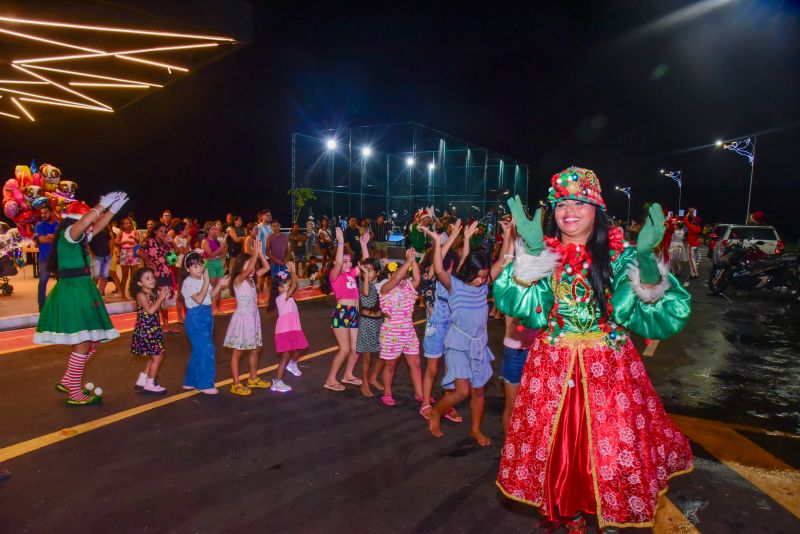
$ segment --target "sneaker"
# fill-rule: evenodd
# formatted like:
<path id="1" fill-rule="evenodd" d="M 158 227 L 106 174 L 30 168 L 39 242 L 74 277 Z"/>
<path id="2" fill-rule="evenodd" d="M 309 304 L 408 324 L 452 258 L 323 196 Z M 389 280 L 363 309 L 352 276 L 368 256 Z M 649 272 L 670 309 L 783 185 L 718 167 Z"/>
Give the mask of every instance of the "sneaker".
<path id="1" fill-rule="evenodd" d="M 164 387 L 159 385 L 154 379 L 150 379 L 148 378 L 146 383 L 142 389 L 142 392 L 152 393 L 159 394 L 164 394 L 168 391 Z"/>
<path id="2" fill-rule="evenodd" d="M 252 390 L 248 387 L 246 387 L 241 384 L 235 384 L 231 386 L 230 391 L 233 394 L 243 396 L 248 396 L 252 394 Z"/>
<path id="3" fill-rule="evenodd" d="M 269 381 L 259 378 L 254 379 L 256 380 L 247 379 L 247 387 L 250 388 L 268 389 L 273 384 Z"/>
<path id="4" fill-rule="evenodd" d="M 134 389 L 137 390 L 142 390 L 145 386 L 147 382 L 147 376 L 144 372 L 140 372 L 139 376 L 135 384 Z"/>
<path id="5" fill-rule="evenodd" d="M 215 395 L 219 393 L 218 389 L 214 387 L 206 389 L 204 389 L 200 390 L 201 393 L 208 395 Z"/>
<path id="6" fill-rule="evenodd" d="M 302 373 L 299 368 L 296 361 L 292 360 L 290 360 L 285 369 L 295 376 L 300 376 L 303 374 Z"/>
<path id="7" fill-rule="evenodd" d="M 282 380 L 278 379 L 274 379 L 270 390 L 279 392 L 284 393 L 290 392 L 292 390 L 291 386 L 285 384 Z"/>

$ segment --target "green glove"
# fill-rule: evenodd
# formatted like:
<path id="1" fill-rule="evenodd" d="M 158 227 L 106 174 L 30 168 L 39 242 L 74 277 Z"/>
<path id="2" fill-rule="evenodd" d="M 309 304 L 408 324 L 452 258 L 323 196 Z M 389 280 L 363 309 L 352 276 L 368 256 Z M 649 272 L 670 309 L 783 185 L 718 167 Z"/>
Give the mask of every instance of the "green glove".
<path id="1" fill-rule="evenodd" d="M 648 210 L 648 215 L 639 233 L 636 248 L 641 282 L 647 284 L 655 284 L 659 282 L 660 276 L 654 250 L 662 241 L 665 230 L 663 212 L 661 206 L 657 203 L 653 203 Z"/>
<path id="2" fill-rule="evenodd" d="M 515 222 L 517 231 L 524 243 L 526 249 L 530 254 L 538 256 L 545 248 L 543 237 L 542 222 L 542 208 L 536 210 L 533 220 L 529 219 L 518 194 L 514 197 L 507 200 L 512 217 Z"/>

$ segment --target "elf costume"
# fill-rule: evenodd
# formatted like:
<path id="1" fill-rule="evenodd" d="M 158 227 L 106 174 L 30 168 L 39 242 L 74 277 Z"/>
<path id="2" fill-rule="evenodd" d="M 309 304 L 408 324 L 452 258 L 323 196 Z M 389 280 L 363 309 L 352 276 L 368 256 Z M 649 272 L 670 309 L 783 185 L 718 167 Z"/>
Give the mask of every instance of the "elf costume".
<path id="1" fill-rule="evenodd" d="M 591 256 L 585 247 L 542 236 L 540 209 L 533 221 L 529 220 L 517 198 L 508 202 L 525 246 L 518 247 L 517 257 L 494 283 L 495 303 L 502 313 L 520 318 L 525 327 L 542 330 L 532 346 L 522 376 L 503 451 L 496 485 L 510 498 L 541 508 L 541 518 L 585 530 L 582 514 L 596 514 L 600 527 L 652 527 L 658 497 L 666 491 L 669 478 L 691 471 L 694 463 L 688 441 L 668 417 L 630 338 L 630 331 L 649 339 L 662 339 L 680 332 L 690 315 L 690 296 L 662 263 L 658 264 L 653 253 L 664 233 L 663 214 L 657 203 L 651 209 L 636 246 L 625 244 L 620 228 L 609 228 L 608 239 L 611 271 L 606 310 L 603 314 L 591 285 Z M 590 170 L 572 167 L 553 176 L 549 199 L 553 206 L 564 200 L 581 201 L 605 209 L 598 177 Z M 569 518 L 580 518 L 577 525 Z"/>
<path id="2" fill-rule="evenodd" d="M 57 391 L 70 394 L 66 403 L 74 406 L 100 403 L 102 391 L 98 388 L 91 394 L 81 388 L 83 373 L 86 363 L 95 350 L 95 343 L 120 337 L 118 331 L 113 327 L 101 296 L 91 276 L 89 253 L 84 243 L 84 234 L 75 242 L 69 236 L 69 225 L 57 232 L 55 253 L 58 261 L 57 283 L 49 294 L 41 311 L 33 341 L 37 344 L 62 344 L 76 346 L 86 342 L 93 342 L 85 354 L 73 351 L 69 358 L 67 369 L 61 381 L 56 386 Z M 64 219 L 76 221 L 93 209 L 82 202 L 72 202 L 65 209 L 62 215 Z M 115 193 L 102 198 L 109 205 L 116 199 L 123 200 Z"/>

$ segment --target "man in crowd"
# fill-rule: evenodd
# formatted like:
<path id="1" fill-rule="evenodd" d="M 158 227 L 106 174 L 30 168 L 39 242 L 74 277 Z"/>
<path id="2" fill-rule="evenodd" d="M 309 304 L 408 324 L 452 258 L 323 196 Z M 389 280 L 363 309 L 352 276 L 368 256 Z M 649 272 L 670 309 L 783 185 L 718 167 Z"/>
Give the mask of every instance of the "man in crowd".
<path id="1" fill-rule="evenodd" d="M 41 207 L 40 213 L 41 219 L 35 226 L 35 235 L 39 250 L 39 270 L 38 299 L 38 306 L 40 310 L 43 306 L 46 298 L 46 289 L 50 274 L 47 267 L 47 261 L 50 254 L 57 229 L 59 224 L 52 210 L 49 206 Z"/>
<path id="2" fill-rule="evenodd" d="M 170 226 L 173 216 L 171 210 L 166 209 L 162 213 L 162 217 L 161 215 L 160 221 L 166 226 L 167 230 L 170 230 Z"/>
<path id="3" fill-rule="evenodd" d="M 432 217 L 429 211 L 424 211 L 420 210 L 415 217 L 415 222 L 411 224 L 408 236 L 408 246 L 414 248 L 418 260 L 422 259 L 425 252 L 427 236 L 418 228 L 421 226 L 430 227 L 432 221 Z"/>
<path id="4" fill-rule="evenodd" d="M 371 226 L 375 251 L 376 255 L 380 258 L 388 258 L 388 225 L 385 220 L 385 217 L 383 213 L 377 215 Z"/>
<path id="5" fill-rule="evenodd" d="M 348 225 L 344 232 L 345 252 L 351 256 L 354 266 L 361 259 L 360 238 L 361 233 L 358 224 L 358 219 L 354 216 L 350 216 L 348 219 Z"/>
<path id="6" fill-rule="evenodd" d="M 271 276 L 275 276 L 281 271 L 286 271 L 285 264 L 289 246 L 288 236 L 281 233 L 281 228 L 279 220 L 272 220 L 272 233 L 267 237 L 266 246 L 266 255 L 270 262 L 270 272 Z"/>
<path id="7" fill-rule="evenodd" d="M 267 255 L 267 244 L 268 238 L 272 233 L 272 215 L 270 209 L 262 209 L 257 214 L 257 226 L 258 238 L 262 246 L 262 251 L 266 257 Z M 258 291 L 263 293 L 269 280 L 269 274 L 264 274 L 258 281 Z"/>

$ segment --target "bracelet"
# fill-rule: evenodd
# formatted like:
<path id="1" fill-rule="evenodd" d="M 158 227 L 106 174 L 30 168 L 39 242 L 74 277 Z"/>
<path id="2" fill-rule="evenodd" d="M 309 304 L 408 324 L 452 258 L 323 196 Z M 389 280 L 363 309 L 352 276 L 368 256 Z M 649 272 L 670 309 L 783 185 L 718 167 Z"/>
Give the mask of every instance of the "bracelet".
<path id="1" fill-rule="evenodd" d="M 94 207 L 93 207 L 88 211 L 95 211 L 93 212 L 97 213 L 98 218 L 102 216 L 101 212 Z"/>
<path id="2" fill-rule="evenodd" d="M 344 247 L 344 243 L 337 243 L 337 247 Z"/>
<path id="3" fill-rule="evenodd" d="M 516 257 L 512 254 L 506 254 L 502 257 L 507 258 L 513 258 Z"/>

